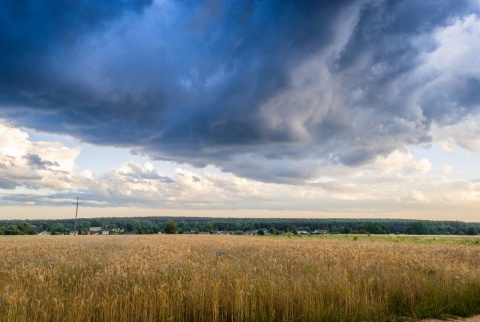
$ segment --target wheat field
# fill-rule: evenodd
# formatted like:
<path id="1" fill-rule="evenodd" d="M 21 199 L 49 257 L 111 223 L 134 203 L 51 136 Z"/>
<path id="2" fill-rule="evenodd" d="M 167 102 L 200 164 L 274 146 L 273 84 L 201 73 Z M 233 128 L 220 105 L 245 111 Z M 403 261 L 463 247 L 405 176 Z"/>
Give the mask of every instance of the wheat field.
<path id="1" fill-rule="evenodd" d="M 392 321 L 480 314 L 480 247 L 477 242 L 414 242 L 365 238 L 303 238 L 183 235 L 127 236 L 45 236 L 0 238 L 0 321 Z"/>

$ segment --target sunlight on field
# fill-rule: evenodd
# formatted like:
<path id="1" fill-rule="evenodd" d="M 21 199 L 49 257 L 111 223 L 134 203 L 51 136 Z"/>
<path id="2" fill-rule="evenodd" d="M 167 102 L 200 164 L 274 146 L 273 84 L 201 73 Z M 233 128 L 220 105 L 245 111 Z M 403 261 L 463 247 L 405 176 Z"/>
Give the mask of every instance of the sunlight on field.
<path id="1" fill-rule="evenodd" d="M 0 238 L 0 321 L 161 321 L 165 320 L 186 321 L 269 321 L 273 320 L 296 321 L 302 320 L 335 321 L 394 321 L 402 317 L 422 318 L 453 315 L 464 316 L 480 313 L 480 248 L 475 238 L 465 238 L 454 243 L 439 239 L 420 242 L 403 241 L 401 237 L 393 237 L 389 240 L 378 240 L 367 237 L 306 238 L 178 235 L 153 235 L 147 236 L 61 236 Z"/>

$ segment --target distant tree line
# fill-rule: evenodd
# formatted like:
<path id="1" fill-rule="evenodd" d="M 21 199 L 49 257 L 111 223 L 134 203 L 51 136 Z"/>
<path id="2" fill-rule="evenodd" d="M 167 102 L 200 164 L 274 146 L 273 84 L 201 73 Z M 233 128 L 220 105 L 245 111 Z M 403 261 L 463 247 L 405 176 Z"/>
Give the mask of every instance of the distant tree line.
<path id="1" fill-rule="evenodd" d="M 100 227 L 113 233 L 155 234 L 160 232 L 173 233 L 194 233 L 209 232 L 214 233 L 219 231 L 242 232 L 261 229 L 261 232 L 268 232 L 274 234 L 305 232 L 309 233 L 318 230 L 324 230 L 332 234 L 390 234 L 395 233 L 399 234 L 438 235 L 442 234 L 465 235 L 477 235 L 480 230 L 480 223 L 467 223 L 459 221 L 424 221 L 389 219 L 279 219 L 227 218 L 171 217 L 131 217 L 127 218 L 95 218 L 79 220 L 76 228 L 81 234 L 90 231 L 91 227 Z M 14 235 L 35 234 L 46 231 L 52 234 L 68 234 L 74 227 L 74 219 L 60 219 L 56 220 L 0 220 L 0 235 Z"/>
<path id="2" fill-rule="evenodd" d="M 12 223 L 7 225 L 1 225 L 0 223 L 0 235 L 36 235 L 38 232 L 35 226 L 27 222 L 20 222 L 16 223 Z"/>

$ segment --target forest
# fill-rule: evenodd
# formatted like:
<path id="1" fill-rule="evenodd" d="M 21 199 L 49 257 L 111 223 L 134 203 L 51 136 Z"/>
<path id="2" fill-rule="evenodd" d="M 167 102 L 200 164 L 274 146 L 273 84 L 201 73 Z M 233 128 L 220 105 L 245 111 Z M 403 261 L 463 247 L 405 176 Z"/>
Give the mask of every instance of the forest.
<path id="1" fill-rule="evenodd" d="M 324 233 L 335 234 L 404 234 L 427 235 L 478 235 L 480 228 L 480 223 L 469 223 L 458 221 L 436 221 L 397 219 L 322 219 L 260 218 L 222 218 L 200 217 L 112 217 L 108 218 L 98 218 L 78 219 L 77 230 L 79 234 L 89 234 L 93 232 L 106 231 L 110 234 L 156 234 L 165 232 L 167 223 L 173 224 L 173 229 L 167 229 L 167 233 L 219 233 L 242 234 L 246 232 L 257 234 L 283 234 L 287 233 L 296 234 Z M 47 219 L 45 220 L 0 220 L 0 235 L 32 235 L 44 232 L 60 235 L 69 234 L 75 227 L 75 219 Z"/>

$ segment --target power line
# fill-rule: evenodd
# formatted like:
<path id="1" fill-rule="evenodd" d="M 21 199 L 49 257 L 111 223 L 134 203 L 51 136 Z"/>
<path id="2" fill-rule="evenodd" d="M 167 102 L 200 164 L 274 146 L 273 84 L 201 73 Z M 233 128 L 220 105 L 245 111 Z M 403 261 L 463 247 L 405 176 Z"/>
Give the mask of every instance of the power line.
<path id="1" fill-rule="evenodd" d="M 81 204 L 83 203 L 78 201 L 78 196 L 76 202 L 74 202 L 72 203 L 76 205 L 75 221 L 74 224 L 74 236 L 76 236 L 77 232 L 77 222 L 78 212 L 78 208 L 79 204 Z"/>

